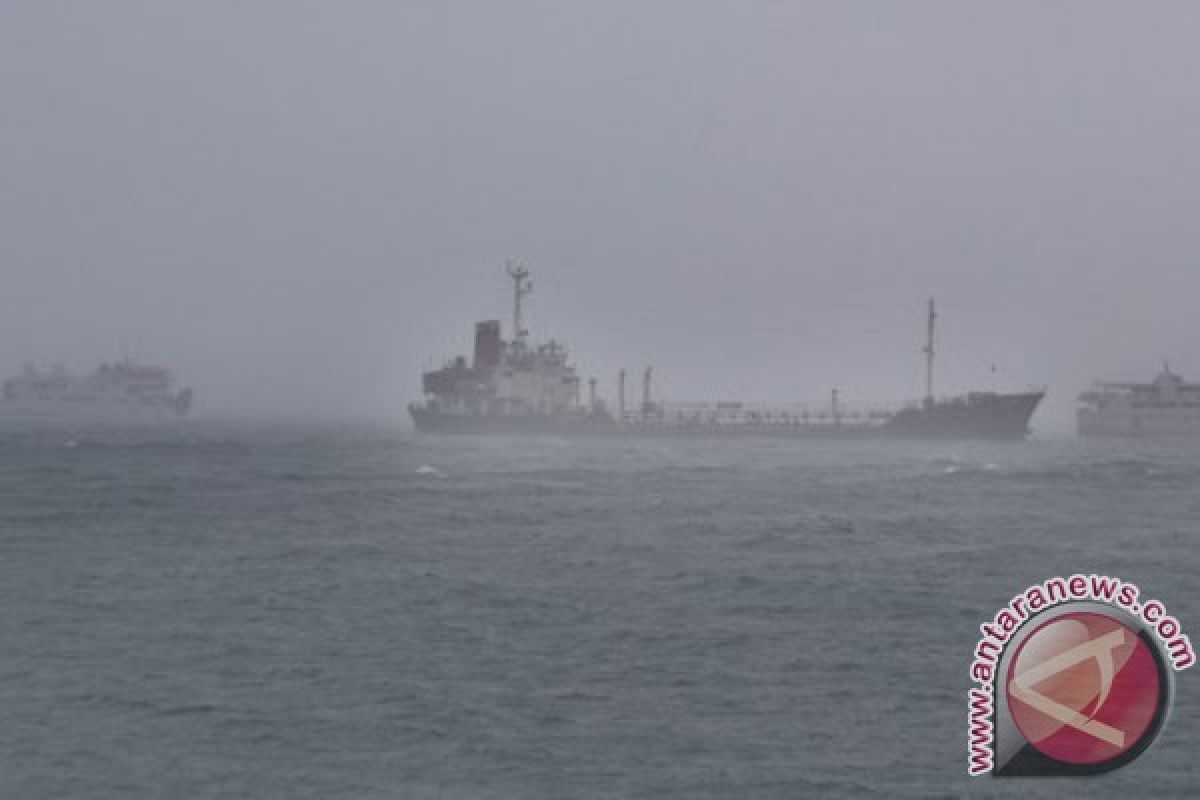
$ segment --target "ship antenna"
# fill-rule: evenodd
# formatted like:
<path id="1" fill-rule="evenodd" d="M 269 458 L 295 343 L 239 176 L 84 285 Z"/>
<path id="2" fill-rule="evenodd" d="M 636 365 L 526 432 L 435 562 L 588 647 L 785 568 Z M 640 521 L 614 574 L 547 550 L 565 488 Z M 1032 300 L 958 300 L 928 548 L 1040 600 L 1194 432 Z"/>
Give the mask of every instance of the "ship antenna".
<path id="1" fill-rule="evenodd" d="M 529 277 L 529 271 L 519 261 L 509 260 L 506 264 L 507 272 L 514 282 L 514 298 L 513 319 L 514 341 L 522 341 L 527 332 L 523 327 L 521 309 L 521 303 L 523 298 L 532 292 L 533 287 Z"/>
<path id="2" fill-rule="evenodd" d="M 936 316 L 934 300 L 931 296 L 928 305 L 927 330 L 927 338 L 925 347 L 923 351 L 926 357 L 926 383 L 925 406 L 930 409 L 934 404 L 933 382 L 935 349 L 934 348 L 934 337 Z"/>

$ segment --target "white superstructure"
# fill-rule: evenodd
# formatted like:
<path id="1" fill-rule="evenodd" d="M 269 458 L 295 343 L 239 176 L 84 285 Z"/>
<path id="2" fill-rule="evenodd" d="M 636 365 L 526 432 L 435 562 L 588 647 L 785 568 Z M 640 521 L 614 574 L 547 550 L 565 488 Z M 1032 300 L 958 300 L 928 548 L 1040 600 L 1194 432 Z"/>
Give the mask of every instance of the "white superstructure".
<path id="1" fill-rule="evenodd" d="M 1200 384 L 1188 384 L 1165 364 L 1153 383 L 1099 382 L 1079 396 L 1080 405 L 1077 411 L 1078 433 L 1083 436 L 1160 437 L 1164 438 L 1200 436 Z"/>
<path id="2" fill-rule="evenodd" d="M 499 320 L 477 322 L 473 358 L 459 355 L 439 369 L 427 372 L 422 377 L 424 401 L 408 408 L 418 429 L 449 432 L 561 431 L 583 426 L 612 425 L 612 420 L 595 394 L 595 380 L 589 381 L 589 395 L 586 405 L 581 400 L 581 380 L 564 346 L 552 339 L 540 344 L 531 343 L 522 321 L 522 300 L 533 290 L 526 268 L 510 262 L 508 272 L 513 281 L 513 332 L 511 340 L 502 339 Z"/>
<path id="3" fill-rule="evenodd" d="M 190 389 L 175 390 L 173 374 L 161 367 L 134 363 L 127 360 L 111 364 L 103 364 L 89 375 L 83 376 L 70 373 L 59 364 L 47 370 L 28 364 L 20 374 L 4 381 L 0 398 L 0 411 L 5 417 L 52 418 L 138 418 L 158 416 L 185 416 L 190 409 L 192 394 Z"/>

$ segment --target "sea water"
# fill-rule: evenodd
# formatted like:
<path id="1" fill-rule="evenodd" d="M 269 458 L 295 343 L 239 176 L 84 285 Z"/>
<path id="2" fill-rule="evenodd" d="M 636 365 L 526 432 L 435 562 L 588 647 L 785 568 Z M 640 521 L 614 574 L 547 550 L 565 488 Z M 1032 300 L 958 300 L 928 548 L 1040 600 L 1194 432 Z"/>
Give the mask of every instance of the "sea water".
<path id="1" fill-rule="evenodd" d="M 1200 678 L 1183 671 L 1168 726 L 1150 751 L 1119 772 L 1081 782 L 967 779 L 966 694 L 978 626 L 1025 586 L 1055 575 L 1096 572 L 1125 578 L 1163 600 L 1188 633 L 1199 630 L 1200 449 L 1050 441 L 966 443 L 425 438 L 387 426 L 192 424 L 148 430 L 0 431 L 0 798 L 729 798 L 997 796 L 1192 797 L 1200 790 Z"/>

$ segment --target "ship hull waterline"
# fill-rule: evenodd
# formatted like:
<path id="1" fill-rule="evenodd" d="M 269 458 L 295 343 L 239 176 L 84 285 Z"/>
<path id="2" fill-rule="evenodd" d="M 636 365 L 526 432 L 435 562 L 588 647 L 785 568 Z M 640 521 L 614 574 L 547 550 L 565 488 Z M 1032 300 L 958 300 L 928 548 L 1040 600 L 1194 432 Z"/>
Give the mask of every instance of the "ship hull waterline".
<path id="1" fill-rule="evenodd" d="M 645 438 L 718 438 L 913 439 L 1022 440 L 1029 435 L 1029 421 L 1045 393 L 1030 392 L 1021 394 L 989 395 L 971 403 L 941 403 L 928 408 L 905 409 L 876 424 L 856 422 L 809 424 L 752 423 L 718 424 L 677 422 L 650 418 L 620 424 L 608 416 L 557 418 L 538 415 L 469 415 L 447 414 L 417 406 L 408 408 L 417 432 L 437 435 L 578 436 L 607 436 Z"/>

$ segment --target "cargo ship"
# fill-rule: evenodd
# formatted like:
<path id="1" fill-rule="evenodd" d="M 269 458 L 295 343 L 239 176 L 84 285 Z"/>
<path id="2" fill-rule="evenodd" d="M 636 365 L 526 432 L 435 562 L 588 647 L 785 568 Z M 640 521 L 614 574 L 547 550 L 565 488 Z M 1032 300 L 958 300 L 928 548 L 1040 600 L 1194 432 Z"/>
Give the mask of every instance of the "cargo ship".
<path id="1" fill-rule="evenodd" d="M 175 376 L 163 367 L 126 361 L 101 365 L 89 375 L 75 375 L 60 365 L 45 370 L 28 363 L 21 373 L 4 381 L 0 398 L 0 420 L 60 422 L 139 422 L 187 417 L 191 409 L 193 394 L 190 388 L 175 389 Z"/>
<path id="2" fill-rule="evenodd" d="M 1200 384 L 1188 384 L 1165 363 L 1162 369 L 1151 383 L 1098 381 L 1078 398 L 1080 404 L 1077 410 L 1077 431 L 1081 437 L 1188 438 L 1200 436 Z"/>
<path id="3" fill-rule="evenodd" d="M 816 408 L 798 404 L 759 406 L 736 402 L 670 404 L 655 401 L 652 396 L 652 367 L 643 369 L 640 405 L 626 406 L 626 371 L 618 372 L 616 409 L 611 411 L 597 395 L 595 378 L 589 378 L 586 402 L 582 396 L 582 381 L 564 346 L 554 340 L 532 345 L 522 322 L 522 302 L 533 290 L 527 268 L 510 263 L 507 270 L 513 284 L 513 337 L 504 340 L 498 319 L 476 323 L 473 357 L 459 356 L 422 376 L 423 402 L 409 405 L 409 412 L 417 431 L 435 433 L 490 434 L 586 434 L 660 436 L 720 436 L 739 435 L 852 437 L 1023 439 L 1029 432 L 1029 421 L 1045 394 L 1044 390 L 1006 394 L 982 390 L 948 398 L 936 398 L 933 391 L 935 307 L 929 300 L 925 346 L 926 392 L 923 401 L 899 408 L 862 409 L 846 406 L 833 388 L 828 406 Z"/>

